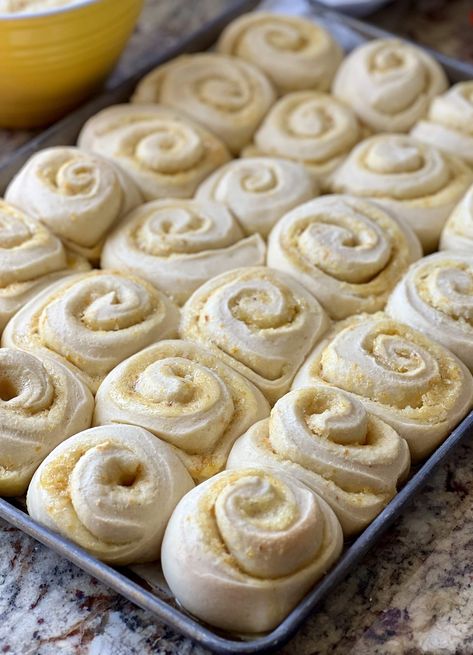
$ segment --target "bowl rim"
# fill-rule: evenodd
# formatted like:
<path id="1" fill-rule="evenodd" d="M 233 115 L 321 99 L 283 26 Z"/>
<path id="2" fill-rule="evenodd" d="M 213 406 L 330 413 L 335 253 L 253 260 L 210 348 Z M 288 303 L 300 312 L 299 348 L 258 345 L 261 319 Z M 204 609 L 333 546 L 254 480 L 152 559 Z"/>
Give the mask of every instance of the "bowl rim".
<path id="1" fill-rule="evenodd" d="M 39 19 L 48 16 L 67 13 L 90 5 L 102 2 L 104 0 L 79 0 L 73 4 L 55 8 L 53 7 L 45 9 L 41 11 L 35 11 L 16 13 L 7 13 L 0 11 L 0 22 L 29 20 L 34 19 Z"/>

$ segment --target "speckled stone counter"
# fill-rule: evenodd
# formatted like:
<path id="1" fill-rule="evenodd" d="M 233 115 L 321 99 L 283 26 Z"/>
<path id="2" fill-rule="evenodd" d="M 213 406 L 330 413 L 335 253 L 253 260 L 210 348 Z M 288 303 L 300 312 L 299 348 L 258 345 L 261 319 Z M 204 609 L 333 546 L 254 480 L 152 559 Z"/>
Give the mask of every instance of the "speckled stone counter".
<path id="1" fill-rule="evenodd" d="M 291 643 L 281 651 L 285 655 L 421 655 L 472 655 L 473 646 L 473 445 L 468 444 L 457 449 L 453 457 L 436 474 L 422 493 L 355 572 L 341 586 Z M 203 655 L 204 651 L 156 621 L 150 614 L 137 608 L 44 547 L 0 521 L 0 652 L 16 655 L 152 655 Z M 158 48 L 170 43 L 185 30 L 192 29 L 224 5 L 226 0 L 149 0 L 139 28 L 116 75 L 124 75 L 146 56 L 151 43 Z M 3 155 L 28 135 L 0 132 L 0 148 Z M 450 0 L 450 7 L 455 4 L 463 13 L 467 2 Z M 442 3 L 437 1 L 437 12 Z"/>

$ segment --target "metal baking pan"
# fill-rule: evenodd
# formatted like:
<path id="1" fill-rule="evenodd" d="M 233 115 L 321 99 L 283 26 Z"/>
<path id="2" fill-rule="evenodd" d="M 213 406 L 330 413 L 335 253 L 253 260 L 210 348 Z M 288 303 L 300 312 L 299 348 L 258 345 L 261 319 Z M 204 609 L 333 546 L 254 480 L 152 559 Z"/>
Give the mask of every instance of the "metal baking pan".
<path id="1" fill-rule="evenodd" d="M 153 613 L 156 618 L 215 653 L 230 654 L 254 654 L 275 652 L 293 637 L 302 624 L 334 589 L 357 565 L 430 478 L 435 470 L 461 441 L 467 438 L 473 430 L 473 412 L 471 412 L 424 464 L 414 469 L 409 480 L 384 510 L 361 535 L 346 545 L 343 555 L 331 570 L 299 604 L 277 628 L 268 634 L 245 640 L 217 631 L 195 619 L 178 606 L 158 573 L 151 579 L 145 572 L 147 567 L 115 569 L 102 563 L 71 542 L 37 523 L 28 516 L 21 501 L 0 499 L 0 517 L 52 549 L 137 605 Z M 0 168 L 0 185 L 3 189 L 29 156 L 39 149 L 53 145 L 73 143 L 84 121 L 102 108 L 128 99 L 138 81 L 147 71 L 143 69 L 115 88 L 94 99 L 16 151 Z M 255 7 L 257 0 L 241 0 L 233 3 L 230 9 L 156 58 L 155 66 L 181 53 L 207 49 L 212 45 L 225 25 L 236 16 Z M 317 5 L 313 12 L 335 35 L 348 50 L 358 44 L 389 33 Z M 452 82 L 473 77 L 473 66 L 433 53 L 446 68 Z"/>

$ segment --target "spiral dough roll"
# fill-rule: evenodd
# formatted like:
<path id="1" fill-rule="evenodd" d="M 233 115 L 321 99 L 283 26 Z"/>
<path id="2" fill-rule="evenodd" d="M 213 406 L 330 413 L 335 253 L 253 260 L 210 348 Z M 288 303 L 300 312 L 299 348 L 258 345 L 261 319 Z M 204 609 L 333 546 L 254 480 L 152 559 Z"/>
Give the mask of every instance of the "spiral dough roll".
<path id="1" fill-rule="evenodd" d="M 465 195 L 456 207 L 448 219 L 441 234 L 440 245 L 440 250 L 464 251 L 471 253 L 473 250 L 473 185 Z"/>
<path id="2" fill-rule="evenodd" d="M 62 442 L 43 462 L 34 475 L 27 493 L 27 508 L 32 518 L 68 538 L 97 558 L 115 566 L 159 560 L 161 543 L 166 525 L 176 504 L 193 486 L 193 482 L 180 460 L 165 443 L 140 427 L 121 425 L 107 425 L 86 430 Z"/>
<path id="3" fill-rule="evenodd" d="M 88 270 L 89 265 L 83 258 L 66 252 L 60 240 L 51 233 L 46 227 L 23 212 L 0 199 L 0 334 L 11 317 L 29 300 L 37 293 L 55 281 L 70 274 Z"/>
<path id="4" fill-rule="evenodd" d="M 473 172 L 462 160 L 444 154 L 436 148 L 419 142 L 411 137 L 403 135 L 378 135 L 367 139 L 356 146 L 342 165 L 333 175 L 331 186 L 333 191 L 367 197 L 372 199 L 385 208 L 394 216 L 409 223 L 419 238 L 426 252 L 434 250 L 437 246 L 441 231 L 448 217 L 473 180 Z"/>
<path id="5" fill-rule="evenodd" d="M 197 290 L 187 302 L 183 309 L 179 336 L 206 346 L 226 363 L 253 382 L 266 396 L 270 402 L 274 402 L 287 391 L 296 372 L 312 346 L 317 342 L 328 327 L 329 321 L 323 309 L 311 294 L 289 275 L 269 268 L 256 267 L 235 270 L 212 279 Z"/>
<path id="6" fill-rule="evenodd" d="M 255 422 L 269 415 L 269 405 L 260 391 L 250 382 L 199 345 L 184 341 L 162 341 L 134 355 L 117 366 L 106 378 L 97 391 L 94 424 L 127 423 L 142 426 L 171 445 L 184 463 L 196 482 L 200 482 L 224 468 L 229 451 L 235 440 Z"/>
<path id="7" fill-rule="evenodd" d="M 275 100 L 275 93 L 269 80 L 258 68 L 238 58 L 216 53 L 200 53 L 191 55 L 183 55 L 157 68 L 145 77 L 138 86 L 133 97 L 133 103 L 160 103 L 181 111 L 213 132 L 236 154 L 250 141 L 257 127 Z"/>
<path id="8" fill-rule="evenodd" d="M 264 12 L 254 12 L 243 15 L 232 22 L 223 32 L 217 44 L 217 50 L 222 53 L 237 56 L 260 68 L 270 78 L 279 94 L 308 89 L 316 89 L 325 91 L 329 89 L 337 68 L 342 59 L 342 49 L 326 30 L 316 23 L 294 16 L 280 15 Z"/>
<path id="9" fill-rule="evenodd" d="M 389 299 L 386 310 L 389 315 L 426 334 L 443 345 L 458 356 L 469 368 L 473 371 L 473 255 L 465 253 L 439 252 L 424 258 L 412 266 L 396 287 Z"/>
<path id="10" fill-rule="evenodd" d="M 377 416 L 393 427 L 408 443 L 413 460 L 419 460 L 434 450 L 467 413 L 473 404 L 473 378 L 464 364 L 445 348 L 428 337 L 406 325 L 389 318 L 386 314 L 380 313 L 372 315 L 360 315 L 351 317 L 335 325 L 315 348 L 294 379 L 293 389 L 319 384 L 337 387 L 349 393 L 364 404 L 367 411 Z"/>
<path id="11" fill-rule="evenodd" d="M 286 158 L 304 164 L 320 183 L 323 189 L 326 189 L 332 173 L 342 162 L 356 143 L 362 139 L 363 133 L 355 115 L 349 107 L 330 95 L 313 91 L 302 91 L 285 95 L 273 106 L 254 136 L 254 144 L 242 151 L 245 156 L 264 155 Z"/>
<path id="12" fill-rule="evenodd" d="M 107 160 L 72 147 L 56 147 L 43 150 L 32 156 L 13 180 L 6 191 L 6 199 L 46 225 L 59 237 L 63 240 L 67 247 L 93 261 L 98 261 L 104 237 L 112 225 L 126 213 L 142 202 L 142 197 L 134 183 L 127 175 Z"/>
<path id="13" fill-rule="evenodd" d="M 245 238 L 239 225 L 227 209 L 219 204 L 203 200 L 169 199 L 147 203 L 130 214 L 107 238 L 101 260 L 102 268 L 127 270 L 146 279 L 181 305 L 202 284 L 215 275 L 238 267 L 264 264 L 266 251 L 265 243 L 258 234 Z"/>
<path id="14" fill-rule="evenodd" d="M 79 136 L 79 144 L 83 149 L 103 155 L 114 161 L 135 181 L 146 201 L 161 198 L 187 198 L 192 197 L 198 185 L 216 168 L 230 159 L 229 151 L 218 138 L 178 112 L 168 108 L 155 105 L 147 106 L 125 104 L 106 108 L 86 122 Z"/>
<path id="15" fill-rule="evenodd" d="M 365 528 L 395 495 L 398 480 L 406 475 L 410 466 L 409 446 L 389 425 L 368 413 L 360 402 L 338 389 L 315 386 L 292 391 L 278 400 L 271 413 L 271 417 L 253 425 L 234 445 L 228 460 L 227 469 L 238 469 L 250 466 L 274 467 L 298 479 L 319 494 L 332 508 L 340 521 L 345 535 L 349 536 Z"/>
<path id="16" fill-rule="evenodd" d="M 342 531 L 336 516 L 326 502 L 296 479 L 274 470 L 252 468 L 223 472 L 201 484 L 186 495 L 177 506 L 168 524 L 162 546 L 162 563 L 164 575 L 174 595 L 186 609 L 199 618 L 217 627 L 241 633 L 256 633 L 270 630 L 277 626 L 311 587 L 324 575 L 342 552 Z"/>
<path id="17" fill-rule="evenodd" d="M 341 319 L 353 314 L 363 312 L 374 312 L 383 308 L 391 291 L 411 263 L 422 256 L 422 249 L 416 236 L 406 224 L 401 224 L 373 203 L 348 196 L 324 196 L 295 208 L 280 220 L 270 235 L 268 251 L 268 265 L 288 272 L 301 282 L 321 303 L 332 318 Z"/>
<path id="18" fill-rule="evenodd" d="M 87 428 L 91 425 L 94 404 L 92 395 L 86 386 L 68 368 L 51 358 L 43 357 L 39 358 L 23 351 L 6 348 L 0 348 L 0 496 L 15 496 L 24 494 L 36 468 L 54 447 L 68 437 Z"/>
<path id="19" fill-rule="evenodd" d="M 418 122 L 411 131 L 411 135 L 418 140 L 431 144 L 446 152 L 461 158 L 471 166 L 473 165 L 473 81 L 457 83 L 447 91 L 444 95 L 434 98 L 431 104 L 427 118 Z"/>
<path id="20" fill-rule="evenodd" d="M 106 374 L 122 360 L 158 340 L 175 336 L 179 315 L 177 307 L 167 298 L 146 281 L 128 274 L 103 271 L 94 272 L 73 276 L 51 286 L 38 295 L 13 317 L 3 334 L 2 345 L 36 352 L 40 351 L 59 358 L 83 379 L 94 393 Z"/>
<path id="21" fill-rule="evenodd" d="M 233 160 L 220 168 L 207 178 L 198 188 L 196 198 L 200 200 L 209 200 L 223 204 L 229 208 L 247 234 L 260 233 L 263 237 L 267 237 L 272 228 L 283 215 L 293 208 L 319 195 L 316 181 L 303 165 L 282 159 L 267 157 L 253 157 Z"/>
<path id="22" fill-rule="evenodd" d="M 408 132 L 418 120 L 426 115 L 430 100 L 447 89 L 448 85 L 447 77 L 438 63 L 425 51 L 411 44 L 395 39 L 377 39 L 357 48 L 342 62 L 334 81 L 332 93 L 352 107 L 362 122 L 375 132 Z"/>

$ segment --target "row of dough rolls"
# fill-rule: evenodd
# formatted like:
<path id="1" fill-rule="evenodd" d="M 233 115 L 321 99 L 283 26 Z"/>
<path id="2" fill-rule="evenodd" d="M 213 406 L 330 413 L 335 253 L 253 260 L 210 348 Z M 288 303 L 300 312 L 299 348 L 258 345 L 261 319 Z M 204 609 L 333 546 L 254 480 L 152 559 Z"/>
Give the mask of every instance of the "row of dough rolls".
<path id="1" fill-rule="evenodd" d="M 129 425 L 106 425 L 86 430 L 61 443 L 39 466 L 29 487 L 27 498 L 28 511 L 33 518 L 74 541 L 97 557 L 113 565 L 157 560 L 160 552 L 164 574 L 177 598 L 195 615 L 224 629 L 243 632 L 260 632 L 274 628 L 336 560 L 342 551 L 343 537 L 339 522 L 328 504 L 310 489 L 295 478 L 273 469 L 253 468 L 222 472 L 195 487 L 183 464 L 167 444 L 142 428 Z"/>
<path id="2" fill-rule="evenodd" d="M 214 132 L 236 153 L 249 143 L 259 124 L 274 101 L 275 96 L 301 92 L 326 92 L 331 89 L 334 95 L 352 108 L 364 126 L 375 132 L 406 132 L 427 115 L 431 101 L 447 90 L 448 84 L 446 74 L 433 57 L 419 47 L 397 39 L 377 39 L 356 48 L 342 61 L 342 51 L 334 39 L 321 25 L 298 17 L 257 12 L 240 17 L 225 29 L 217 45 L 217 52 L 182 56 L 155 69 L 140 82 L 133 97 L 135 103 L 160 103 L 182 111 Z"/>
<path id="3" fill-rule="evenodd" d="M 245 265 L 266 263 L 265 245 L 257 233 L 268 236 L 272 228 L 267 262 L 294 272 L 298 266 L 287 263 L 287 253 L 281 254 L 283 240 L 288 246 L 287 226 L 296 219 L 290 211 L 316 195 L 316 186 L 301 165 L 280 159 L 256 158 L 233 161 L 211 175 L 197 190 L 196 199 L 159 200 L 144 204 L 122 218 L 106 239 L 101 237 L 98 255 L 103 246 L 102 267 L 129 271 L 145 278 L 181 304 L 204 282 L 215 274 Z M 472 192 L 464 195 L 473 178 L 472 173 L 465 164 L 407 136 L 383 135 L 362 141 L 334 173 L 331 185 L 332 190 L 373 200 L 398 220 L 397 232 L 402 242 L 409 240 L 410 260 L 418 258 L 411 231 L 401 223 L 407 222 L 420 239 L 426 251 L 432 250 L 441 236 L 441 248 L 466 248 Z M 57 148 L 37 154 L 20 173 L 7 192 L 7 197 L 15 200 L 13 191 L 23 179 L 31 178 L 38 191 L 15 201 L 42 222 L 38 224 L 30 215 L 6 203 L 1 205 L 2 227 L 0 238 L 8 256 L 3 262 L 1 304 L 2 326 L 33 293 L 69 271 L 85 270 L 88 266 L 81 255 L 71 255 L 47 229 L 47 223 L 61 235 L 67 247 L 77 247 L 68 238 L 36 209 L 49 191 L 43 173 L 36 171 L 34 158 L 74 158 L 70 167 L 87 167 L 79 150 Z M 102 209 L 94 188 L 88 201 L 94 210 L 74 211 L 75 200 L 84 205 L 88 192 L 63 196 L 62 190 L 55 199 L 66 212 L 71 212 L 82 233 Z M 305 250 L 305 264 L 319 254 L 308 254 L 308 247 L 324 240 L 320 229 L 310 228 L 297 245 Z M 336 215 L 335 199 L 326 198 L 313 205 Z M 392 248 L 383 243 L 387 231 L 376 246 L 381 260 L 387 258 Z M 355 277 L 374 277 L 366 268 L 355 272 Z M 344 255 L 357 254 L 354 248 L 344 248 Z M 308 204 L 297 210 L 302 215 L 310 211 Z M 348 314 L 365 310 L 346 306 Z M 305 274 L 304 281 L 314 293 L 312 282 Z M 359 256 L 369 252 L 366 243 Z M 326 227 L 326 247 L 331 231 Z M 388 240 L 397 239 L 391 230 Z M 58 216 L 59 226 L 64 221 Z"/>
<path id="4" fill-rule="evenodd" d="M 261 159 L 235 160 L 209 178 L 198 190 L 196 199 L 159 200 L 144 204 L 123 218 L 103 243 L 102 267 L 126 271 L 142 277 L 182 305 L 197 288 L 216 274 L 244 266 L 265 264 L 287 271 L 300 280 L 336 319 L 362 311 L 372 312 L 383 308 L 388 294 L 408 265 L 420 257 L 421 251 L 413 232 L 417 232 L 426 247 L 436 242 L 448 213 L 455 206 L 441 234 L 441 247 L 467 249 L 473 187 L 455 207 L 471 177 L 463 163 L 447 161 L 439 151 L 413 143 L 403 136 L 378 136 L 361 143 L 335 175 L 333 187 L 367 197 L 363 199 L 329 196 L 306 202 L 316 191 L 300 165 L 281 160 Z M 79 255 L 70 255 L 47 228 L 11 205 L 2 202 L 0 238 L 8 256 L 2 261 L 0 305 L 1 327 L 39 290 L 66 274 L 87 268 L 87 262 Z M 266 235 L 273 224 L 269 237 L 268 250 L 256 230 Z M 399 172 L 404 179 L 404 189 L 399 188 Z M 377 206 L 365 200 L 374 200 Z"/>

